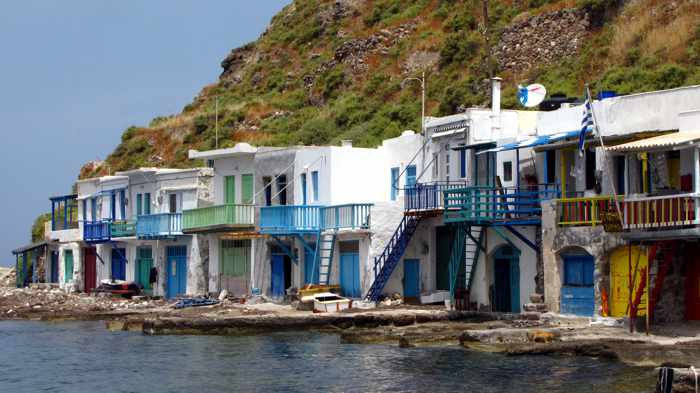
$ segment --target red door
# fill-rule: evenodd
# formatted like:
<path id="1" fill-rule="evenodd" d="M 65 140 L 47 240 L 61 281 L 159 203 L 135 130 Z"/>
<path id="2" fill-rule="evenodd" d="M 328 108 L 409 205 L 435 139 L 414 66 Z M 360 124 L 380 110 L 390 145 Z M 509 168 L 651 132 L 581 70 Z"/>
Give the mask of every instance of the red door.
<path id="1" fill-rule="evenodd" d="M 95 248 L 84 248 L 84 272 L 85 292 L 90 292 L 96 288 L 96 250 Z"/>
<path id="2" fill-rule="evenodd" d="M 700 320 L 700 258 L 697 257 L 700 247 L 696 246 L 697 245 L 690 246 L 686 243 L 685 261 L 687 269 L 686 280 L 686 319 L 691 320 Z"/>

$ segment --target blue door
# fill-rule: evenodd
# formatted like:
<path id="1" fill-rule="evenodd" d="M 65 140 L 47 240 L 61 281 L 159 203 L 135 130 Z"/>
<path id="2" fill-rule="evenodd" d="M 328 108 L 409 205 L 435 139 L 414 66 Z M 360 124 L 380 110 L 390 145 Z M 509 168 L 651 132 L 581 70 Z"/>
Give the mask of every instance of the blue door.
<path id="1" fill-rule="evenodd" d="M 340 281 L 341 291 L 344 296 L 353 298 L 357 298 L 361 297 L 359 273 L 359 253 L 340 253 Z"/>
<path id="2" fill-rule="evenodd" d="M 59 253 L 56 251 L 52 251 L 51 254 L 51 265 L 50 282 L 53 283 L 58 283 L 59 281 Z"/>
<path id="3" fill-rule="evenodd" d="M 283 297 L 285 294 L 285 282 L 284 255 L 277 254 L 273 254 L 271 260 L 271 297 Z"/>
<path id="4" fill-rule="evenodd" d="M 186 246 L 170 246 L 166 248 L 167 262 L 167 297 L 171 298 L 186 294 L 187 272 L 187 250 Z"/>
<path id="5" fill-rule="evenodd" d="M 126 280 L 126 267 L 125 248 L 116 248 L 112 249 L 111 258 L 111 269 L 112 274 L 111 278 L 114 280 Z"/>
<path id="6" fill-rule="evenodd" d="M 411 165 L 407 167 L 406 172 L 406 188 L 412 187 L 416 184 L 417 180 L 416 166 L 415 165 Z"/>
<path id="7" fill-rule="evenodd" d="M 564 269 L 564 284 L 561 290 L 561 313 L 566 314 L 570 314 L 589 317 L 594 315 L 595 308 L 593 278 L 594 268 L 594 258 L 589 255 L 563 255 Z"/>
<path id="8" fill-rule="evenodd" d="M 420 261 L 417 259 L 404 259 L 404 297 L 411 298 L 418 298 L 420 291 Z"/>
<path id="9" fill-rule="evenodd" d="M 314 266 L 314 260 L 313 255 L 315 255 L 307 250 L 306 249 L 304 259 L 304 284 L 319 284 L 319 266 Z"/>

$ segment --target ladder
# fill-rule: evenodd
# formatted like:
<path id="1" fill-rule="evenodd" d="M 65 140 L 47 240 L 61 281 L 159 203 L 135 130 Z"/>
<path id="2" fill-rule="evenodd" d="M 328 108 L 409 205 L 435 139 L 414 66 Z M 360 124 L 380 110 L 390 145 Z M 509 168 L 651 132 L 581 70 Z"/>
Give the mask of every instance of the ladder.
<path id="1" fill-rule="evenodd" d="M 329 232 L 331 233 L 319 234 L 316 247 L 316 259 L 314 266 L 318 265 L 319 273 L 319 285 L 329 285 L 331 270 L 331 265 L 333 257 L 335 241 L 337 236 L 335 232 Z"/>

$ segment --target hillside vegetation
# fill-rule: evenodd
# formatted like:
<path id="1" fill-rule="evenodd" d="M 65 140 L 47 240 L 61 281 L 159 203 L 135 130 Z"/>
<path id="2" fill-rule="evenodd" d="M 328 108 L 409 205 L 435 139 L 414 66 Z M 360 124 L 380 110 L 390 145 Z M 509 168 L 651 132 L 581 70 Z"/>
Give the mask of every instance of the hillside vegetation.
<path id="1" fill-rule="evenodd" d="M 142 166 L 186 167 L 201 164 L 187 160 L 187 149 L 209 150 L 215 147 L 215 125 L 218 111 L 219 147 L 228 147 L 241 140 L 258 145 L 321 144 L 336 143 L 341 139 L 353 139 L 355 146 L 374 146 L 384 138 L 396 136 L 404 129 L 420 130 L 420 90 L 417 83 L 402 84 L 402 80 L 427 72 L 427 114 L 433 116 L 451 114 L 470 106 L 488 105 L 490 74 L 504 77 L 504 107 L 516 107 L 516 85 L 537 82 L 545 84 L 550 92 L 580 96 L 586 82 L 595 90 L 610 89 L 623 94 L 700 83 L 700 4 L 696 1 L 624 0 L 489 0 L 486 19 L 482 0 L 295 0 L 272 19 L 268 28 L 257 41 L 233 50 L 223 61 L 220 80 L 204 89 L 180 114 L 156 118 L 147 126 L 133 126 L 124 132 L 121 142 L 105 162 L 91 162 L 81 169 L 81 178 Z"/>

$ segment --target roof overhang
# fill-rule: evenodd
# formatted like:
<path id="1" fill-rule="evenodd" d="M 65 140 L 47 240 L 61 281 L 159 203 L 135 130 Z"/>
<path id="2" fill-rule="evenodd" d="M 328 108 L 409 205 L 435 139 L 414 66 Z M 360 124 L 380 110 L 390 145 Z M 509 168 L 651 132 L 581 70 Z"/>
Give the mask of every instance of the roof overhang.
<path id="1" fill-rule="evenodd" d="M 237 143 L 234 147 L 230 148 L 205 151 L 189 150 L 188 155 L 189 159 L 212 159 L 233 157 L 237 156 L 254 155 L 258 149 L 247 143 Z"/>
<path id="2" fill-rule="evenodd" d="M 678 132 L 646 138 L 618 145 L 607 147 L 607 150 L 614 153 L 641 152 L 650 152 L 659 151 L 678 150 L 690 148 L 696 146 L 700 143 L 700 131 L 686 131 L 684 132 Z"/>
<path id="3" fill-rule="evenodd" d="M 51 244 L 51 242 L 47 241 L 43 241 L 39 242 L 24 246 L 14 250 L 11 252 L 15 255 L 34 250 L 43 247 L 47 246 Z"/>

